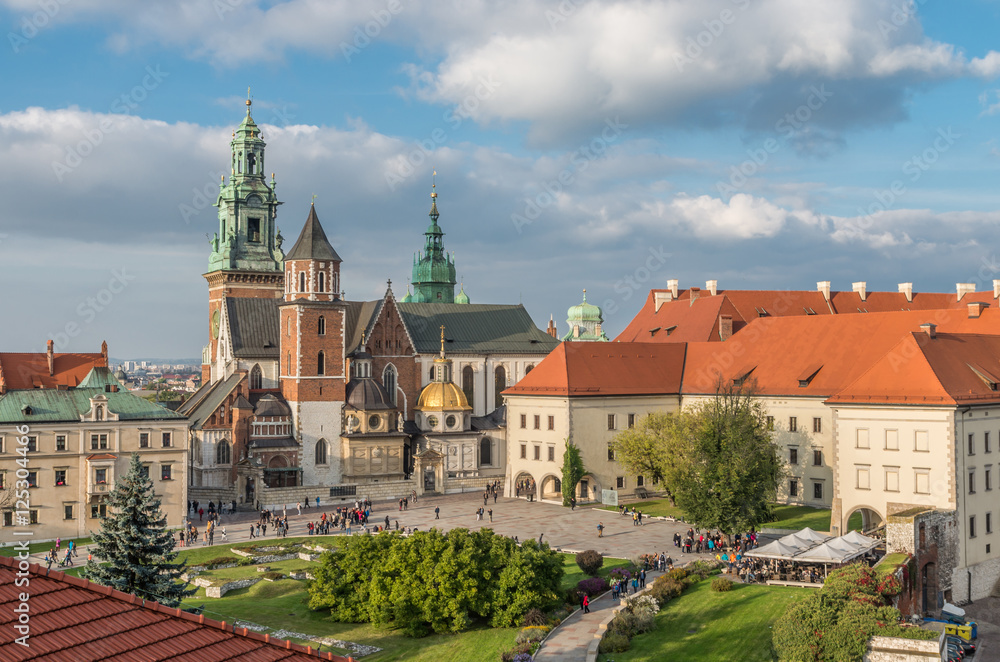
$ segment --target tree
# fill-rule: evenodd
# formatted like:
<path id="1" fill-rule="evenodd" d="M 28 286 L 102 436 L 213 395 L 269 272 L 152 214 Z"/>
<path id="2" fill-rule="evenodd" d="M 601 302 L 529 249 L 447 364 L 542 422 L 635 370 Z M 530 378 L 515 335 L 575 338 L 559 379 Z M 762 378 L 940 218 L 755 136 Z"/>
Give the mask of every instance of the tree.
<path id="1" fill-rule="evenodd" d="M 676 456 L 666 472 L 665 481 L 675 495 L 677 504 L 693 522 L 707 528 L 716 528 L 727 534 L 748 530 L 772 519 L 772 502 L 784 473 L 782 463 L 766 425 L 766 413 L 752 385 L 738 385 L 720 382 L 714 398 L 689 409 L 677 426 L 680 433 L 674 439 Z"/>
<path id="2" fill-rule="evenodd" d="M 684 411 L 669 414 L 660 412 L 651 413 L 641 419 L 635 427 L 621 431 L 614 438 L 610 444 L 617 461 L 623 465 L 629 473 L 651 478 L 653 483 L 660 483 L 672 505 L 676 505 L 675 497 L 672 487 L 666 479 L 668 475 L 674 475 L 679 452 L 686 437 L 690 431 L 692 417 Z"/>
<path id="3" fill-rule="evenodd" d="M 586 470 L 581 457 L 579 448 L 567 439 L 566 444 L 566 449 L 563 456 L 562 475 L 562 493 L 564 506 L 569 506 L 571 500 L 575 495 L 577 485 L 586 474 Z"/>
<path id="4" fill-rule="evenodd" d="M 160 511 L 161 501 L 153 494 L 152 483 L 137 454 L 133 452 L 127 473 L 117 481 L 107 500 L 108 514 L 101 522 L 100 531 L 91 534 L 95 545 L 94 555 L 107 565 L 89 560 L 82 575 L 91 581 L 171 607 L 176 607 L 182 599 L 195 593 L 196 589 L 187 589 L 188 584 L 177 583 L 187 563 L 173 563 L 178 554 L 173 551 L 175 543 L 171 532 L 166 529 L 166 519 Z"/>

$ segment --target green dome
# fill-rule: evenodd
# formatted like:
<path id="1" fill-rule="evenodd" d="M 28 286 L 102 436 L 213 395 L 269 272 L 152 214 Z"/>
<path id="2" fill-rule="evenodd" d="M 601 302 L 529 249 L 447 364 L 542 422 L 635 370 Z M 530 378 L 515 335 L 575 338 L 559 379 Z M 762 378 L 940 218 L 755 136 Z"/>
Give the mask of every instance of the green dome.
<path id="1" fill-rule="evenodd" d="M 587 303 L 586 296 L 586 289 L 583 292 L 583 300 L 580 304 L 570 307 L 567 312 L 567 321 L 571 323 L 574 322 L 597 322 L 599 323 L 603 321 L 601 309 L 597 306 Z"/>
<path id="2" fill-rule="evenodd" d="M 464 291 L 464 284 L 459 293 L 455 296 L 454 301 L 455 304 L 469 304 L 470 302 L 468 295 Z"/>

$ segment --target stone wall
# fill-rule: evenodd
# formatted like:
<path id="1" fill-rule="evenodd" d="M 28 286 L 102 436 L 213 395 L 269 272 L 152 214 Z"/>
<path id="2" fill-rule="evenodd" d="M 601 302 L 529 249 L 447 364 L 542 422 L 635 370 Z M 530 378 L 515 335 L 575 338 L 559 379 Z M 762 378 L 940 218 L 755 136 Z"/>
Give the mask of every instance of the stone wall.
<path id="1" fill-rule="evenodd" d="M 941 660 L 940 651 L 940 645 L 938 640 L 917 640 L 893 637 L 885 637 L 875 636 L 869 642 L 868 649 L 864 657 L 864 662 L 919 662 L 920 660 L 937 661 Z"/>
<path id="2" fill-rule="evenodd" d="M 229 582 L 220 586 L 212 586 L 206 587 L 206 597 L 211 598 L 221 598 L 229 591 L 249 587 L 254 585 L 260 581 L 261 577 L 253 577 Z"/>
<path id="3" fill-rule="evenodd" d="M 964 600 L 954 580 L 957 574 L 965 575 L 964 571 L 956 572 L 958 557 L 958 530 L 955 511 L 923 507 L 912 507 L 904 510 L 897 509 L 886 518 L 886 539 L 887 553 L 907 553 L 914 557 L 907 570 L 908 577 L 904 585 L 904 594 L 898 599 L 898 605 L 903 614 L 919 614 L 925 611 L 923 599 L 925 573 L 928 578 L 927 612 L 934 612 L 946 601 Z"/>

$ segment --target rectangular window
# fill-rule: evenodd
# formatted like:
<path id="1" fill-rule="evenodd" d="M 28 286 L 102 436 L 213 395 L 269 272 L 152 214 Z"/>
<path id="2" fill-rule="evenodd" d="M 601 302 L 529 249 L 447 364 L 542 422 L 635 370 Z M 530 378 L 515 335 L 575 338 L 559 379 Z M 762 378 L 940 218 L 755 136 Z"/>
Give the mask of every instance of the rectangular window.
<path id="1" fill-rule="evenodd" d="M 608 460 L 611 461 L 615 461 L 616 457 L 614 448 L 613 444 L 609 443 L 608 446 Z"/>
<path id="2" fill-rule="evenodd" d="M 161 480 L 172 480 L 172 465 L 168 464 L 162 464 L 161 467 Z"/>
<path id="3" fill-rule="evenodd" d="M 920 452 L 928 452 L 929 450 L 928 432 L 924 430 L 915 431 L 914 440 L 914 450 Z"/>
<path id="4" fill-rule="evenodd" d="M 627 418 L 628 428 L 630 429 L 634 428 L 636 415 L 633 413 L 628 413 Z"/>
<path id="5" fill-rule="evenodd" d="M 968 455 L 975 455 L 975 442 L 973 433 L 968 433 Z"/>
<path id="6" fill-rule="evenodd" d="M 140 468 L 140 474 L 143 478 L 148 479 L 150 475 L 149 470 L 149 465 L 142 465 Z"/>
<path id="7" fill-rule="evenodd" d="M 789 448 L 789 463 L 792 465 L 798 465 L 798 448 Z"/>
<path id="8" fill-rule="evenodd" d="M 789 497 L 798 497 L 798 480 L 792 478 L 789 482 Z"/>
<path id="9" fill-rule="evenodd" d="M 550 415 L 548 418 L 547 422 L 548 426 L 548 430 L 554 430 L 555 421 L 555 417 Z"/>
<path id="10" fill-rule="evenodd" d="M 95 470 L 94 476 L 96 484 L 107 484 L 107 468 L 99 468 Z"/>
<path id="11" fill-rule="evenodd" d="M 37 437 L 35 436 L 28 437 L 27 452 L 37 452 Z"/>
<path id="12" fill-rule="evenodd" d="M 102 518 L 106 516 L 106 505 L 102 503 L 100 504 L 95 504 L 91 506 L 91 518 Z"/>
<path id="13" fill-rule="evenodd" d="M 5 511 L 3 514 L 3 526 L 8 527 L 13 526 L 13 511 Z"/>
<path id="14" fill-rule="evenodd" d="M 540 450 L 541 452 L 541 447 L 537 445 L 533 446 L 534 460 L 540 460 L 541 455 Z"/>
<path id="15" fill-rule="evenodd" d="M 797 417 L 789 417 L 789 431 L 792 432 L 796 432 L 797 430 Z"/>
<path id="16" fill-rule="evenodd" d="M 73 504 L 64 504 L 64 520 L 70 520 L 74 519 L 73 509 L 74 509 Z"/>
<path id="17" fill-rule="evenodd" d="M 990 433 L 985 431 L 984 436 L 984 453 L 991 453 L 991 448 Z"/>
<path id="18" fill-rule="evenodd" d="M 55 473 L 55 486 L 66 486 L 66 470 L 57 469 L 54 473 Z"/>
<path id="19" fill-rule="evenodd" d="M 527 445 L 522 443 L 521 446 L 520 458 L 522 459 L 526 459 L 527 455 Z"/>
<path id="20" fill-rule="evenodd" d="M 813 433 L 822 433 L 822 419 L 818 417 L 813 417 Z"/>
<path id="21" fill-rule="evenodd" d="M 555 461 L 555 447 L 550 445 L 549 447 L 548 445 L 548 461 L 553 462 Z"/>
<path id="22" fill-rule="evenodd" d="M 970 470 L 968 473 L 968 494 L 976 494 L 975 483 L 975 470 Z"/>
<path id="23" fill-rule="evenodd" d="M 27 480 L 29 487 L 38 487 L 37 476 L 37 471 L 29 471 L 28 474 Z"/>
<path id="24" fill-rule="evenodd" d="M 99 435 L 92 433 L 90 441 L 90 450 L 98 450 L 98 443 Z"/>
<path id="25" fill-rule="evenodd" d="M 162 447 L 167 448 L 171 446 L 171 432 L 162 432 Z"/>
<path id="26" fill-rule="evenodd" d="M 534 415 L 534 429 L 538 430 L 539 429 L 541 428 L 541 419 L 540 415 Z"/>
<path id="27" fill-rule="evenodd" d="M 986 491 L 992 491 L 992 466 L 987 466 L 984 471 L 984 487 Z"/>
<path id="28" fill-rule="evenodd" d="M 766 419 L 766 427 L 768 431 L 773 431 L 774 429 L 774 417 L 772 416 L 767 416 Z"/>
<path id="29" fill-rule="evenodd" d="M 644 485 L 644 477 L 640 475 L 641 476 L 637 476 L 636 482 L 636 486 L 639 487 L 643 487 Z"/>
<path id="30" fill-rule="evenodd" d="M 899 467 L 891 468 L 886 467 L 885 470 L 885 491 L 890 492 L 899 492 Z"/>
<path id="31" fill-rule="evenodd" d="M 141 432 L 139 435 L 139 448 L 149 448 L 149 433 L 145 432 Z"/>
<path id="32" fill-rule="evenodd" d="M 608 414 L 608 430 L 616 430 L 616 414 Z"/>
<path id="33" fill-rule="evenodd" d="M 870 447 L 869 440 L 869 429 L 860 428 L 856 430 L 856 448 L 862 449 L 866 449 Z"/>
<path id="34" fill-rule="evenodd" d="M 616 485 L 617 489 L 623 489 L 625 486 L 625 478 L 622 476 L 618 476 L 616 479 Z"/>
<path id="35" fill-rule="evenodd" d="M 823 462 L 822 451 L 820 450 L 813 450 L 813 466 L 822 466 Z"/>
<path id="36" fill-rule="evenodd" d="M 38 509 L 29 510 L 29 524 L 38 524 Z"/>
<path id="37" fill-rule="evenodd" d="M 929 481 L 929 469 L 914 469 L 914 492 L 918 494 L 930 494 Z"/>
<path id="38" fill-rule="evenodd" d="M 976 538 L 976 524 L 975 515 L 969 517 L 968 530 L 969 528 L 969 538 Z"/>
<path id="39" fill-rule="evenodd" d="M 985 515 L 985 530 L 986 534 L 990 534 L 993 532 L 992 527 L 992 513 L 988 511 Z"/>
<path id="40" fill-rule="evenodd" d="M 819 482 L 814 482 L 813 487 L 813 491 L 814 493 L 813 498 L 818 500 L 823 499 L 823 483 Z"/>
<path id="41" fill-rule="evenodd" d="M 870 472 L 868 467 L 858 467 L 856 470 L 856 478 L 857 476 L 856 485 L 857 489 L 864 490 L 870 490 Z"/>
<path id="42" fill-rule="evenodd" d="M 6 476 L 5 472 L 0 471 L 0 490 L 6 489 L 5 488 L 5 476 Z"/>
<path id="43" fill-rule="evenodd" d="M 66 435 L 56 435 L 56 451 L 66 451 Z"/>
<path id="44" fill-rule="evenodd" d="M 899 447 L 898 442 L 898 430 L 891 429 L 893 430 L 885 430 L 885 450 L 898 450 Z"/>
<path id="45" fill-rule="evenodd" d="M 526 429 L 527 427 L 527 415 L 525 414 L 521 414 L 520 417 L 520 428 L 522 429 Z"/>
<path id="46" fill-rule="evenodd" d="M 91 450 L 106 450 L 108 447 L 108 434 L 91 434 Z"/>

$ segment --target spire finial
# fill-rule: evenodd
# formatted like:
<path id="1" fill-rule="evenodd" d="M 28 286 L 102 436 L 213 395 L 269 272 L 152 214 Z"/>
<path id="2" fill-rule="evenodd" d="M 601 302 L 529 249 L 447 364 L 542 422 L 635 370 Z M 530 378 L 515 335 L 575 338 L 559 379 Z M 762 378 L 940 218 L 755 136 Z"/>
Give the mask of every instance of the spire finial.
<path id="1" fill-rule="evenodd" d="M 586 302 L 586 288 L 584 288 L 583 291 L 583 302 Z"/>
<path id="2" fill-rule="evenodd" d="M 435 169 L 432 173 L 432 191 L 431 195 L 432 199 L 437 197 L 436 190 L 436 171 Z"/>
<path id="3" fill-rule="evenodd" d="M 440 355 L 442 359 L 445 358 L 445 327 L 443 324 L 440 328 L 441 333 L 440 336 L 441 349 L 440 350 Z"/>
<path id="4" fill-rule="evenodd" d="M 248 85 L 246 105 L 247 109 L 247 114 L 249 117 L 250 113 L 250 108 L 252 104 L 251 95 L 251 89 Z"/>
<path id="5" fill-rule="evenodd" d="M 317 196 L 316 194 L 313 194 L 311 203 L 314 207 L 315 200 Z"/>

